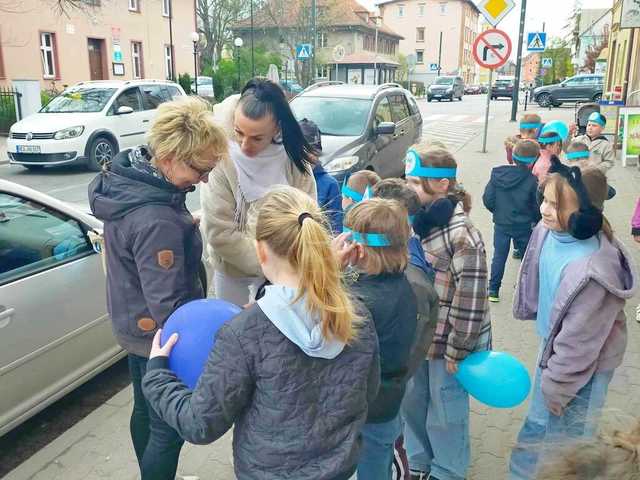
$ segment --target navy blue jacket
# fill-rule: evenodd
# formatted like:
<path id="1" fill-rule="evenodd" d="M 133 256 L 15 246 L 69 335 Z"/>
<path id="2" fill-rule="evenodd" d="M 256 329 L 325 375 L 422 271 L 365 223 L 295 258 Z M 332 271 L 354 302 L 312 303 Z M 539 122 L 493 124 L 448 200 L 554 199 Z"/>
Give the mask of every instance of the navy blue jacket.
<path id="1" fill-rule="evenodd" d="M 541 218 L 537 196 L 538 185 L 537 180 L 530 170 L 510 165 L 502 165 L 494 168 L 491 173 L 491 178 L 485 189 L 483 196 L 483 202 L 485 206 L 493 215 L 493 223 L 504 228 L 525 229 L 531 229 Z"/>
<path id="2" fill-rule="evenodd" d="M 342 201 L 340 186 L 335 178 L 325 171 L 321 164 L 317 163 L 313 171 L 317 187 L 318 204 L 326 213 L 330 221 L 332 230 L 334 234 L 338 234 L 342 233 L 343 220 Z"/>
<path id="3" fill-rule="evenodd" d="M 173 311 L 188 301 L 205 297 L 198 274 L 202 253 L 202 241 L 199 230 L 185 204 L 186 193 L 163 179 L 131 167 L 128 150 L 115 156 L 110 170 L 101 172 L 89 185 L 89 197 L 92 213 L 104 223 L 105 252 L 107 267 L 107 305 L 114 333 L 120 345 L 131 354 L 148 357 L 154 332 L 162 326 Z"/>

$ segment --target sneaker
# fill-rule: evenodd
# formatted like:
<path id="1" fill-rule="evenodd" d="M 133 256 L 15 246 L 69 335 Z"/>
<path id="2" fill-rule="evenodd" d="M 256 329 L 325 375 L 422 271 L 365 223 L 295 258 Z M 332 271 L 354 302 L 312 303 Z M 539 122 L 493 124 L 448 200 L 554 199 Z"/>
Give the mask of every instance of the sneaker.
<path id="1" fill-rule="evenodd" d="M 636 320 L 639 324 L 640 322 L 640 304 L 639 304 L 636 309 Z"/>
<path id="2" fill-rule="evenodd" d="M 496 303 L 497 303 L 500 301 L 499 294 L 498 292 L 494 291 L 489 291 L 488 298 L 489 302 Z"/>
<path id="3" fill-rule="evenodd" d="M 518 250 L 514 250 L 512 256 L 513 259 L 521 259 L 523 258 L 523 254 L 522 252 Z"/>

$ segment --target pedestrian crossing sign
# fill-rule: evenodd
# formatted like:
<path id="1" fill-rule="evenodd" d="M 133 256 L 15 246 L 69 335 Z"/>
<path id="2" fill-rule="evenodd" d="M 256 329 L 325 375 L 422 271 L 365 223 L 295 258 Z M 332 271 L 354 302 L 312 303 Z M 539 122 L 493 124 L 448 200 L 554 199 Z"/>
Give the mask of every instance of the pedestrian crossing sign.
<path id="1" fill-rule="evenodd" d="M 541 60 L 542 66 L 544 68 L 552 68 L 553 64 L 553 59 L 551 58 L 542 58 L 542 62 Z"/>
<path id="2" fill-rule="evenodd" d="M 296 56 L 298 60 L 307 60 L 311 57 L 312 51 L 312 45 L 310 44 L 299 44 L 297 45 L 296 46 Z"/>
<path id="3" fill-rule="evenodd" d="M 527 50 L 531 52 L 540 52 L 545 50 L 546 46 L 546 32 L 529 32 L 527 39 Z"/>

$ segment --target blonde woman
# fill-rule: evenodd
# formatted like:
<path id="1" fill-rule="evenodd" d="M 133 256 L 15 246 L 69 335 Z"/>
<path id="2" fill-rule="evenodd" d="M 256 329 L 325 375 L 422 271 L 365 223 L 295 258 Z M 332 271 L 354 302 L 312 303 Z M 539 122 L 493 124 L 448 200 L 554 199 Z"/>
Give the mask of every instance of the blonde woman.
<path id="1" fill-rule="evenodd" d="M 227 141 L 224 132 L 214 125 L 211 113 L 205 103 L 194 98 L 163 103 L 158 109 L 157 117 L 148 134 L 148 145 L 118 153 L 110 165 L 93 180 L 89 187 L 90 205 L 95 216 L 103 221 L 107 264 L 107 305 L 114 333 L 119 343 L 129 354 L 129 365 L 134 393 L 134 405 L 130 425 L 133 444 L 143 480 L 174 480 L 179 454 L 183 441 L 147 404 L 142 393 L 141 381 L 146 369 L 153 336 L 173 311 L 186 302 L 205 296 L 198 274 L 202 252 L 202 241 L 197 224 L 185 206 L 186 193 L 193 190 L 195 184 L 207 181 L 209 174 L 219 160 L 227 155 Z"/>
<path id="2" fill-rule="evenodd" d="M 161 348 L 157 334 L 143 385 L 145 395 L 154 409 L 189 442 L 203 444 L 214 442 L 234 425 L 234 466 L 237 479 L 347 480 L 354 474 L 358 459 L 360 431 L 367 416 L 367 406 L 376 396 L 380 379 L 377 340 L 373 323 L 362 307 L 356 308 L 343 284 L 337 260 L 333 254 L 328 223 L 313 199 L 292 187 L 282 187 L 266 195 L 258 213 L 255 242 L 259 264 L 271 285 L 266 287 L 264 296 L 217 331 L 215 346 L 194 391 L 188 390 L 168 367 L 168 356 L 177 339 L 174 334 Z"/>

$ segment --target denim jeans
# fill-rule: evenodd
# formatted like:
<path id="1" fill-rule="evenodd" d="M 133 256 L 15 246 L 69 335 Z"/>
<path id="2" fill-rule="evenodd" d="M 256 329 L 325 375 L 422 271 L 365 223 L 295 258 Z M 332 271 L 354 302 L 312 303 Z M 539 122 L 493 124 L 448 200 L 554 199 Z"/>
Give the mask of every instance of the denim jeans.
<path id="1" fill-rule="evenodd" d="M 391 480 L 392 476 L 392 465 L 394 458 L 394 446 L 396 441 L 401 434 L 402 429 L 401 425 L 400 414 L 392 420 L 384 423 L 368 423 L 363 426 L 362 431 L 362 447 L 357 468 L 357 478 L 360 480 Z"/>
<path id="2" fill-rule="evenodd" d="M 493 241 L 494 251 L 491 266 L 491 274 L 489 284 L 489 290 L 492 292 L 499 292 L 504 274 L 506 262 L 509 254 L 511 242 L 514 244 L 514 248 L 524 254 L 528 244 L 532 231 L 531 229 L 513 229 L 500 226 L 494 224 L 494 234 Z"/>
<path id="3" fill-rule="evenodd" d="M 401 411 L 404 422 L 404 439 L 411 470 L 429 473 L 441 480 L 461 480 L 465 478 L 470 461 L 469 418 L 469 396 L 455 377 L 446 372 L 446 362 L 441 359 L 424 361 L 408 383 Z"/>
<path id="4" fill-rule="evenodd" d="M 148 359 L 137 355 L 129 354 L 128 359 L 129 368 L 133 386 L 134 400 L 134 405 L 130 423 L 130 429 L 134 447 L 141 473 L 142 480 L 174 480 L 178 463 L 180 451 L 184 442 L 175 430 L 162 420 L 149 404 L 143 394 L 141 383 L 145 373 Z"/>
<path id="5" fill-rule="evenodd" d="M 593 436 L 596 432 L 602 408 L 605 402 L 609 384 L 613 375 L 613 371 L 595 373 L 588 383 L 579 391 L 574 399 L 569 403 L 560 417 L 553 415 L 546 407 L 541 388 L 541 370 L 538 366 L 527 416 L 518 437 L 511 455 L 509 480 L 532 480 L 536 478 L 539 461 L 548 453 L 572 440 L 582 437 Z"/>

